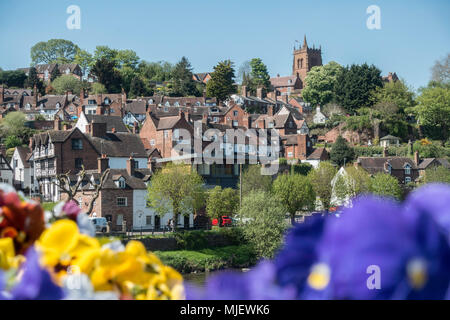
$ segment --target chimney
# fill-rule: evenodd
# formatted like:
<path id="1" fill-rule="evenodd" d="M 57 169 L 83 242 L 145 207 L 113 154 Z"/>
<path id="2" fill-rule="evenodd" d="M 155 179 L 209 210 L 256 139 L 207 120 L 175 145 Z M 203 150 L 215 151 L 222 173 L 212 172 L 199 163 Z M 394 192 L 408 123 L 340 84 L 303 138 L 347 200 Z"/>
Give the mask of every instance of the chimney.
<path id="1" fill-rule="evenodd" d="M 89 132 L 92 137 L 105 137 L 107 132 L 107 125 L 106 123 L 92 122 L 90 125 L 90 132 Z"/>
<path id="2" fill-rule="evenodd" d="M 150 169 L 150 170 L 153 174 L 155 167 L 155 165 L 154 160 L 150 159 L 149 159 L 147 163 L 148 169 Z"/>
<path id="3" fill-rule="evenodd" d="M 80 100 L 80 105 L 83 106 L 84 104 L 85 93 L 85 89 L 83 88 L 82 87 L 80 94 L 80 98 L 79 96 Z"/>
<path id="4" fill-rule="evenodd" d="M 135 122 L 133 126 L 133 134 L 138 134 L 139 132 L 139 127 L 137 122 Z"/>
<path id="5" fill-rule="evenodd" d="M 54 119 L 54 130 L 57 131 L 61 130 L 61 121 L 59 116 L 57 114 Z"/>
<path id="6" fill-rule="evenodd" d="M 258 87 L 257 90 L 257 98 L 262 99 L 264 98 L 264 88 L 262 87 Z"/>
<path id="7" fill-rule="evenodd" d="M 267 111 L 267 115 L 269 116 L 273 116 L 273 107 L 271 104 L 269 107 L 268 105 Z"/>
<path id="8" fill-rule="evenodd" d="M 133 157 L 131 155 L 127 162 L 126 168 L 128 175 L 133 176 L 134 176 L 135 170 L 135 161 Z"/>
<path id="9" fill-rule="evenodd" d="M 0 86 L 0 103 L 1 105 L 4 101 L 4 87 L 2 86 Z"/>
<path id="10" fill-rule="evenodd" d="M 102 154 L 100 158 L 98 158 L 98 173 L 102 173 L 109 168 L 109 159 L 106 154 Z"/>
<path id="11" fill-rule="evenodd" d="M 63 130 L 66 131 L 72 128 L 72 126 L 68 124 L 64 124 L 63 126 Z"/>
<path id="12" fill-rule="evenodd" d="M 383 150 L 383 157 L 387 157 L 387 147 L 384 147 Z"/>
<path id="13" fill-rule="evenodd" d="M 202 121 L 204 124 L 208 124 L 209 122 L 208 115 L 207 113 L 203 113 L 202 117 Z"/>
<path id="14" fill-rule="evenodd" d="M 112 133 L 116 133 L 116 129 L 114 128 L 112 128 L 111 131 Z"/>
<path id="15" fill-rule="evenodd" d="M 247 97 L 248 95 L 247 86 L 243 85 L 241 88 L 241 92 L 242 96 Z"/>
<path id="16" fill-rule="evenodd" d="M 39 106 L 38 105 L 39 98 L 39 94 L 37 89 L 37 85 L 35 83 L 33 90 L 33 91 L 35 98 L 35 107 Z"/>
<path id="17" fill-rule="evenodd" d="M 417 167 L 419 164 L 420 160 L 419 156 L 419 152 L 417 150 L 414 154 L 414 161 Z"/>

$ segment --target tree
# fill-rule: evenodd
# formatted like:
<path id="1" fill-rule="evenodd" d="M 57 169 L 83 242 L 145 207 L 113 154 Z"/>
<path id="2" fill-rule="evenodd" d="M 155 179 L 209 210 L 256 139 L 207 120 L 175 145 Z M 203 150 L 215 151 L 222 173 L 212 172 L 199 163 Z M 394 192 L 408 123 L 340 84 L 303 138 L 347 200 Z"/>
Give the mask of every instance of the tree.
<path id="1" fill-rule="evenodd" d="M 268 175 L 261 175 L 261 166 L 257 165 L 248 165 L 247 169 L 243 170 L 242 177 L 242 195 L 243 197 L 247 195 L 252 191 L 259 191 L 268 192 L 271 190 L 272 182 L 272 176 Z M 241 187 L 238 183 L 239 189 Z"/>
<path id="2" fill-rule="evenodd" d="M 372 179 L 370 183 L 370 192 L 380 196 L 391 197 L 399 200 L 402 195 L 402 191 L 398 181 L 396 178 L 388 174 L 382 173 L 377 173 Z"/>
<path id="3" fill-rule="evenodd" d="M 244 78 L 245 76 L 250 74 L 251 70 L 250 61 L 244 61 L 240 66 L 238 69 L 237 76 L 237 83 L 242 83 L 244 82 Z"/>
<path id="4" fill-rule="evenodd" d="M 336 99 L 334 90 L 337 84 L 337 79 L 343 68 L 336 62 L 333 61 L 323 66 L 316 66 L 311 69 L 307 75 L 306 80 L 305 78 L 306 86 L 302 91 L 302 95 L 305 100 L 313 105 L 324 105 Z"/>
<path id="5" fill-rule="evenodd" d="M 342 166 L 346 164 L 344 163 L 348 163 L 353 160 L 355 155 L 354 152 L 353 148 L 350 147 L 347 142 L 342 136 L 338 136 L 335 143 L 333 145 L 332 149 L 330 153 L 330 158 L 333 163 L 339 166 Z"/>
<path id="6" fill-rule="evenodd" d="M 234 84 L 234 72 L 233 63 L 229 60 L 224 60 L 226 61 L 219 62 L 219 64 L 214 67 L 214 71 L 211 75 L 211 79 L 207 83 L 206 88 L 206 92 L 207 96 L 212 97 L 216 97 L 220 101 L 224 101 L 230 95 L 236 92 L 236 87 Z"/>
<path id="7" fill-rule="evenodd" d="M 74 58 L 74 63 L 78 64 L 80 67 L 82 71 L 84 77 L 85 79 L 88 75 L 90 70 L 94 64 L 95 61 L 93 57 L 90 53 L 85 50 L 83 50 L 79 49 L 76 54 Z"/>
<path id="8" fill-rule="evenodd" d="M 51 84 L 56 94 L 61 95 L 62 95 L 68 92 L 77 93 L 81 92 L 81 81 L 74 77 L 74 76 L 67 74 L 68 75 L 63 75 L 54 80 Z"/>
<path id="9" fill-rule="evenodd" d="M 104 57 L 96 61 L 96 62 L 92 68 L 91 72 L 97 77 L 99 82 L 105 86 L 107 92 L 112 93 L 121 93 L 121 77 L 119 72 L 115 68 L 115 62 L 111 61 Z"/>
<path id="10" fill-rule="evenodd" d="M 143 81 L 139 76 L 135 76 L 132 80 L 130 85 L 129 96 L 132 98 L 136 98 L 136 97 L 145 95 L 146 91 L 145 85 Z"/>
<path id="11" fill-rule="evenodd" d="M 332 189 L 332 181 L 337 172 L 336 168 L 330 163 L 321 161 L 317 168 L 311 171 L 308 176 L 315 192 L 318 197 L 319 197 L 321 202 L 324 209 L 328 212 L 331 205 Z"/>
<path id="12" fill-rule="evenodd" d="M 354 114 L 356 110 L 362 107 L 370 107 L 372 103 L 371 98 L 371 92 L 382 85 L 381 71 L 373 65 L 369 67 L 366 63 L 362 65 L 354 65 L 342 69 L 337 78 L 335 89 L 336 101 L 346 109 L 348 113 Z"/>
<path id="13" fill-rule="evenodd" d="M 0 84 L 3 84 L 10 88 L 12 87 L 23 88 L 27 77 L 25 73 L 22 71 L 17 70 L 13 71 L 0 71 Z"/>
<path id="14" fill-rule="evenodd" d="M 444 142 L 449 138 L 450 110 L 450 86 L 432 83 L 426 88 L 421 89 L 421 94 L 417 99 L 418 105 L 412 110 L 415 114 L 420 125 L 434 127 L 441 133 L 441 138 Z"/>
<path id="15" fill-rule="evenodd" d="M 425 182 L 428 183 L 445 183 L 450 184 L 450 169 L 443 166 L 436 166 L 438 167 L 433 167 L 426 170 L 425 173 Z"/>
<path id="16" fill-rule="evenodd" d="M 96 82 L 94 83 L 92 83 L 91 88 L 92 89 L 90 89 L 93 94 L 100 94 L 107 93 L 107 91 L 104 85 L 100 83 Z"/>
<path id="17" fill-rule="evenodd" d="M 5 142 L 5 147 L 8 149 L 17 147 L 22 145 L 22 140 L 18 137 L 13 135 L 6 137 L 4 144 Z"/>
<path id="18" fill-rule="evenodd" d="M 250 75 L 252 86 L 251 90 L 255 92 L 258 87 L 263 87 L 265 90 L 270 91 L 271 87 L 270 78 L 270 76 L 268 72 L 267 67 L 262 61 L 260 58 L 255 58 L 250 61 L 250 65 L 251 69 Z"/>
<path id="19" fill-rule="evenodd" d="M 78 205 L 79 203 L 76 198 L 77 194 L 83 191 L 83 184 L 87 175 L 83 165 L 81 170 L 76 176 L 77 181 L 72 181 L 70 171 L 66 173 L 56 175 L 55 185 L 59 188 L 60 192 L 67 195 L 66 201 L 74 200 Z M 101 175 L 99 180 L 93 179 L 88 179 L 91 187 L 88 191 L 92 191 L 92 196 L 88 203 L 88 208 L 85 214 L 90 215 L 94 207 L 94 203 L 99 198 L 100 192 L 103 188 L 105 183 L 108 178 L 110 173 L 110 169 L 106 169 Z"/>
<path id="20" fill-rule="evenodd" d="M 172 76 L 173 86 L 172 92 L 173 96 L 198 96 L 199 94 L 198 90 L 197 90 L 195 81 L 193 79 L 192 68 L 190 63 L 187 58 L 183 56 L 179 62 L 175 66 L 172 72 Z"/>
<path id="21" fill-rule="evenodd" d="M 252 191 L 243 199 L 243 203 L 239 213 L 242 223 L 244 236 L 247 240 L 254 248 L 258 256 L 264 258 L 273 258 L 277 250 L 281 247 L 284 233 L 287 227 L 285 220 L 285 211 L 281 203 L 274 196 L 269 193 L 258 191 Z"/>
<path id="22" fill-rule="evenodd" d="M 39 93 L 42 93 L 44 88 L 44 85 L 41 79 L 38 78 L 37 71 L 35 67 L 31 67 L 29 70 L 29 73 L 27 78 L 24 84 L 26 86 L 25 87 L 33 89 L 36 87 Z"/>
<path id="23" fill-rule="evenodd" d="M 75 56 L 79 49 L 79 47 L 72 42 L 67 40 L 61 39 L 52 39 L 46 42 L 40 42 L 35 45 L 31 49 L 31 56 L 32 64 L 34 65 L 42 63 L 46 64 L 57 63 L 73 63 Z"/>
<path id="24" fill-rule="evenodd" d="M 162 82 L 170 80 L 173 69 L 173 65 L 167 62 L 150 62 L 142 61 L 138 67 L 139 74 L 143 76 L 146 80 L 157 82 Z"/>
<path id="25" fill-rule="evenodd" d="M 337 198 L 342 201 L 348 198 L 353 198 L 361 194 L 368 193 L 370 185 L 370 178 L 367 172 L 363 168 L 350 165 L 345 168 L 345 174 L 338 174 L 333 186 L 333 191 Z"/>
<path id="26" fill-rule="evenodd" d="M 58 67 L 58 65 L 56 65 L 53 69 L 50 76 L 50 81 L 54 81 L 57 78 L 61 76 L 61 73 Z"/>
<path id="27" fill-rule="evenodd" d="M 26 118 L 23 112 L 11 112 L 6 115 L 6 116 L 1 123 L 1 128 L 5 135 L 6 136 L 19 136 L 25 127 Z"/>
<path id="28" fill-rule="evenodd" d="M 403 81 L 398 80 L 398 81 L 389 82 L 385 83 L 383 87 L 376 87 L 374 91 L 372 91 L 371 96 L 372 102 L 375 104 L 391 104 L 396 105 L 397 109 L 396 113 L 400 112 L 403 115 L 405 110 L 414 106 L 415 104 L 414 97 L 414 93 L 405 85 Z M 389 112 L 388 115 L 392 115 Z M 386 116 L 383 113 L 382 116 Z"/>
<path id="29" fill-rule="evenodd" d="M 168 164 L 161 170 L 155 173 L 151 179 L 151 183 L 148 189 L 148 200 L 150 205 L 162 216 L 169 212 L 173 212 L 173 217 L 175 221 L 175 229 L 180 215 L 186 215 L 192 213 L 198 203 L 197 199 L 199 196 L 203 197 L 203 181 L 200 175 L 196 172 L 191 170 L 190 166 L 172 164 Z"/>
<path id="30" fill-rule="evenodd" d="M 306 209 L 310 209 L 314 208 L 315 200 L 315 194 L 312 186 L 307 177 L 299 174 L 294 174 L 290 175 L 279 175 L 273 184 L 273 192 L 276 197 L 282 204 L 285 209 L 290 215 L 292 226 L 295 222 L 295 216 L 297 212 Z"/>
<path id="31" fill-rule="evenodd" d="M 447 83 L 447 85 L 450 81 L 450 52 L 446 57 L 439 61 L 439 60 L 435 62 L 434 66 L 432 68 L 432 81 L 443 83 Z"/>
<path id="32" fill-rule="evenodd" d="M 209 216 L 212 218 L 220 219 L 223 216 L 231 216 L 236 213 L 239 208 L 239 196 L 235 189 L 227 188 L 223 189 L 219 186 L 217 186 L 211 190 L 207 199 L 206 209 Z"/>

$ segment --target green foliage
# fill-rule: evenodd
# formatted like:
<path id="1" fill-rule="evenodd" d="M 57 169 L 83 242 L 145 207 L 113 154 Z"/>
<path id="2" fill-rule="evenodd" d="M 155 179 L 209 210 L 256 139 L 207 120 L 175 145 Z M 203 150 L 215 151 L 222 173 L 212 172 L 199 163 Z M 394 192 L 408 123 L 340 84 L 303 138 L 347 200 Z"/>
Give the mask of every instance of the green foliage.
<path id="1" fill-rule="evenodd" d="M 369 188 L 370 192 L 381 196 L 390 197 L 394 198 L 399 200 L 402 195 L 402 191 L 398 181 L 396 178 L 388 174 L 378 173 L 372 179 L 370 183 L 370 187 Z"/>
<path id="2" fill-rule="evenodd" d="M 231 94 L 236 93 L 236 87 L 234 84 L 234 80 L 235 76 L 234 72 L 233 63 L 229 60 L 219 62 L 214 68 L 214 72 L 211 75 L 211 79 L 207 83 L 206 88 L 206 92 L 207 96 L 212 97 L 216 97 L 220 101 L 226 100 Z"/>
<path id="3" fill-rule="evenodd" d="M 439 82 L 445 84 L 449 84 L 450 82 L 450 52 L 447 56 L 440 60 L 436 61 L 432 69 L 432 81 Z"/>
<path id="4" fill-rule="evenodd" d="M 156 212 L 162 216 L 169 212 L 173 212 L 175 222 L 180 214 L 186 215 L 191 213 L 197 209 L 200 205 L 198 198 L 204 198 L 203 181 L 196 171 L 191 171 L 189 166 L 182 165 L 168 164 L 161 170 L 155 173 L 151 179 L 151 183 L 148 189 L 148 200 L 150 205 L 154 208 Z"/>
<path id="5" fill-rule="evenodd" d="M 62 75 L 54 80 L 51 84 L 56 94 L 60 95 L 64 95 L 67 92 L 72 92 L 76 94 L 81 91 L 81 87 L 82 85 L 80 80 L 71 75 Z"/>
<path id="6" fill-rule="evenodd" d="M 19 88 L 23 88 L 27 77 L 23 71 L 16 70 L 14 71 L 0 71 L 0 84 L 3 84 L 10 88 L 15 87 Z"/>
<path id="7" fill-rule="evenodd" d="M 360 167 L 355 167 L 350 165 L 345 168 L 346 175 L 339 175 L 335 183 L 334 188 L 337 197 L 342 200 L 348 197 L 353 198 L 361 194 L 368 193 L 370 188 L 370 176 L 364 169 Z"/>
<path id="8" fill-rule="evenodd" d="M 342 67 L 336 62 L 333 61 L 323 66 L 316 66 L 311 69 L 308 74 L 305 80 L 306 86 L 302 92 L 302 95 L 305 100 L 313 105 L 324 105 L 336 99 L 334 90 L 337 84 L 337 79 L 338 75 L 342 72 Z"/>
<path id="9" fill-rule="evenodd" d="M 346 117 L 345 120 L 346 126 L 345 124 L 345 129 L 351 130 L 354 131 L 362 131 L 366 129 L 370 129 L 372 128 L 372 124 L 369 116 L 367 115 L 353 115 L 355 116 Z"/>
<path id="10" fill-rule="evenodd" d="M 293 172 L 297 174 L 305 175 L 305 176 L 314 168 L 308 163 L 299 163 L 293 165 Z"/>
<path id="11" fill-rule="evenodd" d="M 438 141 L 429 141 L 426 139 L 422 139 L 424 140 L 418 140 L 414 142 L 413 146 L 413 150 L 414 152 L 418 151 L 420 156 L 423 158 L 444 158 L 442 157 L 450 156 L 450 148 L 442 146 Z"/>
<path id="12" fill-rule="evenodd" d="M 85 50 L 83 50 L 79 49 L 76 54 L 74 58 L 74 63 L 78 64 L 80 67 L 82 71 L 84 76 L 87 76 L 89 72 L 93 65 L 94 65 L 95 61 L 93 57 L 90 53 Z"/>
<path id="13" fill-rule="evenodd" d="M 295 220 L 295 214 L 299 211 L 313 208 L 315 203 L 315 194 L 312 186 L 309 180 L 306 176 L 298 174 L 292 174 L 288 175 L 279 175 L 273 183 L 273 193 L 278 200 L 282 203 L 283 207 L 291 216 L 291 223 L 294 224 Z"/>
<path id="14" fill-rule="evenodd" d="M 61 64 L 68 63 L 73 63 L 75 56 L 79 49 L 77 45 L 72 42 L 68 40 L 60 39 L 52 39 L 46 42 L 40 42 L 35 45 L 31 49 L 31 56 L 32 64 L 34 65 L 44 63 L 42 64 L 61 63 Z"/>
<path id="15" fill-rule="evenodd" d="M 155 253 L 165 265 L 169 265 L 182 273 L 200 272 L 218 270 L 228 268 L 243 268 L 253 266 L 256 262 L 256 256 L 251 245 L 242 245 L 240 246 L 231 246 L 216 248 L 204 249 L 197 251 L 187 251 L 183 250 L 177 251 L 156 251 Z"/>
<path id="16" fill-rule="evenodd" d="M 91 73 L 97 77 L 99 82 L 105 86 L 107 92 L 112 93 L 121 93 L 121 76 L 119 71 L 115 69 L 116 66 L 114 61 L 109 60 L 104 57 L 98 60 L 97 61 L 92 68 Z"/>
<path id="17" fill-rule="evenodd" d="M 418 104 L 412 111 L 416 116 L 420 125 L 434 127 L 440 131 L 442 140 L 446 141 L 449 137 L 450 109 L 450 86 L 448 85 L 432 84 L 426 88 L 423 88 L 419 97 L 417 98 Z"/>
<path id="18" fill-rule="evenodd" d="M 19 138 L 19 137 L 12 135 L 10 136 L 9 136 L 5 139 L 4 143 L 7 149 L 14 148 L 22 145 L 22 139 Z"/>
<path id="19" fill-rule="evenodd" d="M 282 243 L 283 235 L 287 227 L 285 219 L 285 210 L 280 202 L 274 196 L 269 193 L 259 191 L 259 192 L 253 191 L 245 197 L 242 202 L 242 206 L 239 213 L 240 218 L 249 220 L 244 223 L 243 228 L 244 235 L 247 240 L 253 247 L 258 257 L 267 258 L 272 258 L 280 247 Z"/>
<path id="20" fill-rule="evenodd" d="M 1 127 L 2 131 L 5 135 L 6 136 L 18 136 L 25 127 L 25 125 L 26 119 L 24 113 L 20 112 L 11 112 L 6 115 L 6 116 L 1 123 Z"/>
<path id="21" fill-rule="evenodd" d="M 332 186 L 331 182 L 337 172 L 336 168 L 330 163 L 322 161 L 317 168 L 311 171 L 308 176 L 312 185 L 316 195 L 319 197 L 322 204 L 325 210 L 329 209 L 331 205 L 332 190 Z"/>
<path id="22" fill-rule="evenodd" d="M 100 94 L 107 93 L 107 91 L 104 85 L 100 83 L 96 82 L 94 83 L 92 83 L 91 88 L 91 90 L 90 90 L 92 94 Z"/>
<path id="23" fill-rule="evenodd" d="M 370 107 L 372 103 L 371 100 L 371 91 L 382 86 L 381 71 L 373 65 L 369 67 L 366 63 L 362 65 L 354 65 L 344 68 L 338 75 L 335 89 L 336 101 L 346 109 L 349 113 L 354 114 L 360 107 Z"/>
<path id="24" fill-rule="evenodd" d="M 44 86 L 43 81 L 38 78 L 36 68 L 32 67 L 29 70 L 28 78 L 26 80 L 24 84 L 24 86 L 32 89 L 36 86 L 38 92 L 42 94 L 43 92 Z"/>
<path id="25" fill-rule="evenodd" d="M 229 188 L 223 189 L 219 186 L 217 186 L 210 191 L 207 199 L 207 203 L 206 208 L 208 215 L 212 218 L 218 218 L 222 216 L 230 216 L 234 215 L 237 211 L 239 206 L 239 196 L 236 190 Z"/>
<path id="26" fill-rule="evenodd" d="M 414 94 L 402 81 L 398 80 L 399 81 L 385 83 L 384 86 L 375 88 L 375 89 L 372 93 L 372 100 L 374 104 L 381 103 L 389 103 L 395 105 L 400 113 L 403 114 L 405 110 L 415 105 Z"/>
<path id="27" fill-rule="evenodd" d="M 195 81 L 193 79 L 192 68 L 190 63 L 187 58 L 183 56 L 179 62 L 174 66 L 172 73 L 172 80 L 173 84 L 172 93 L 173 96 L 199 96 L 200 94 L 197 89 Z"/>
<path id="28" fill-rule="evenodd" d="M 428 183 L 435 183 L 433 182 L 440 183 L 445 183 L 450 184 L 450 169 L 443 166 L 436 166 L 438 167 L 433 167 L 426 170 L 425 173 L 425 182 Z"/>
<path id="29" fill-rule="evenodd" d="M 270 81 L 270 76 L 268 72 L 267 67 L 262 61 L 260 58 L 255 58 L 250 61 L 250 69 L 251 67 L 250 76 L 250 82 L 251 84 L 249 88 L 251 91 L 255 93 L 257 88 L 259 87 L 263 87 L 264 88 L 268 91 L 270 91 L 271 86 Z"/>
<path id="30" fill-rule="evenodd" d="M 137 68 L 139 72 L 142 76 L 150 81 L 157 82 L 162 82 L 167 81 L 171 79 L 171 75 L 173 71 L 173 67 L 170 63 L 166 62 L 150 62 L 142 61 Z"/>
<path id="31" fill-rule="evenodd" d="M 356 146 L 352 148 L 355 152 L 355 158 L 360 157 L 365 157 L 382 156 L 384 147 L 373 145 L 375 146 Z M 387 155 L 390 156 L 399 156 L 406 157 L 410 155 L 408 151 L 408 146 L 405 145 L 397 147 L 395 146 L 389 146 L 387 149 Z"/>
<path id="32" fill-rule="evenodd" d="M 250 165 L 243 171 L 242 176 L 242 193 L 243 197 L 247 195 L 252 191 L 261 191 L 268 192 L 271 190 L 272 182 L 272 176 L 268 175 L 261 175 L 261 166 L 257 165 Z"/>
<path id="33" fill-rule="evenodd" d="M 335 143 L 333 145 L 332 149 L 330 153 L 330 158 L 332 162 L 339 166 L 343 166 L 346 162 L 347 163 L 351 162 L 354 158 L 355 153 L 354 152 L 353 148 L 349 146 L 347 142 L 342 136 L 338 136 Z"/>

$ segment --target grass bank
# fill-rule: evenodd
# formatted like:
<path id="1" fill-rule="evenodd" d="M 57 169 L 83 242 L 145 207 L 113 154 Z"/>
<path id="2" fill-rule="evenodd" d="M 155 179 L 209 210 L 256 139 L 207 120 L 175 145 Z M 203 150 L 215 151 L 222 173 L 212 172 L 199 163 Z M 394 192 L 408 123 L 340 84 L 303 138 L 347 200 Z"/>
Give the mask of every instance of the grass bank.
<path id="1" fill-rule="evenodd" d="M 256 263 L 256 256 L 251 246 L 246 244 L 246 245 L 220 247 L 218 248 L 210 248 L 193 251 L 189 250 L 165 251 L 158 251 L 154 252 L 162 261 L 163 263 L 172 267 L 181 273 L 201 272 L 212 271 L 229 268 L 244 268 L 252 266 Z"/>

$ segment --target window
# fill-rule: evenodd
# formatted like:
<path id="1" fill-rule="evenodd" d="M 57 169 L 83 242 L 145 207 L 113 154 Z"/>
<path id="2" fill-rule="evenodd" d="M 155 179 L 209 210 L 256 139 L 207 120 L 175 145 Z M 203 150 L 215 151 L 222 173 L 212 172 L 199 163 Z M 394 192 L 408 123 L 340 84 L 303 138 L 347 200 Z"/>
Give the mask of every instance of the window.
<path id="1" fill-rule="evenodd" d="M 123 207 L 127 206 L 127 198 L 125 197 L 118 197 L 117 200 L 117 206 Z"/>
<path id="2" fill-rule="evenodd" d="M 233 112 L 233 116 L 237 117 L 238 115 L 238 111 L 236 110 L 234 111 Z"/>
<path id="3" fill-rule="evenodd" d="M 75 168 L 78 169 L 82 169 L 83 163 L 83 159 L 81 158 L 76 158 L 75 161 Z"/>
<path id="4" fill-rule="evenodd" d="M 405 168 L 405 173 L 406 175 L 410 175 L 411 173 L 411 169 L 410 165 L 406 165 Z"/>
<path id="5" fill-rule="evenodd" d="M 72 150 L 82 150 L 83 148 L 82 140 L 80 139 L 72 139 Z"/>
<path id="6" fill-rule="evenodd" d="M 288 152 L 288 157 L 291 158 L 293 157 L 293 153 L 292 152 Z"/>
<path id="7" fill-rule="evenodd" d="M 16 158 L 14 161 L 14 167 L 15 169 L 18 165 L 18 161 Z"/>
<path id="8" fill-rule="evenodd" d="M 233 127 L 237 127 L 238 125 L 238 121 L 234 120 L 232 124 L 233 124 Z"/>
<path id="9" fill-rule="evenodd" d="M 152 216 L 146 216 L 146 225 L 151 225 L 152 223 Z"/>
<path id="10" fill-rule="evenodd" d="M 122 179 L 118 181 L 118 184 L 119 188 L 124 189 L 126 187 L 126 183 L 124 179 Z"/>
<path id="11" fill-rule="evenodd" d="M 169 134 L 169 130 L 164 130 L 164 138 L 168 138 Z"/>
<path id="12" fill-rule="evenodd" d="M 88 104 L 91 105 L 95 105 L 96 104 L 96 100 L 88 100 Z"/>
<path id="13" fill-rule="evenodd" d="M 405 177 L 405 183 L 410 183 L 411 182 L 411 178 L 409 177 Z"/>
<path id="14" fill-rule="evenodd" d="M 153 139 L 151 140 L 150 141 L 150 145 L 153 146 L 155 145 L 155 140 Z"/>

